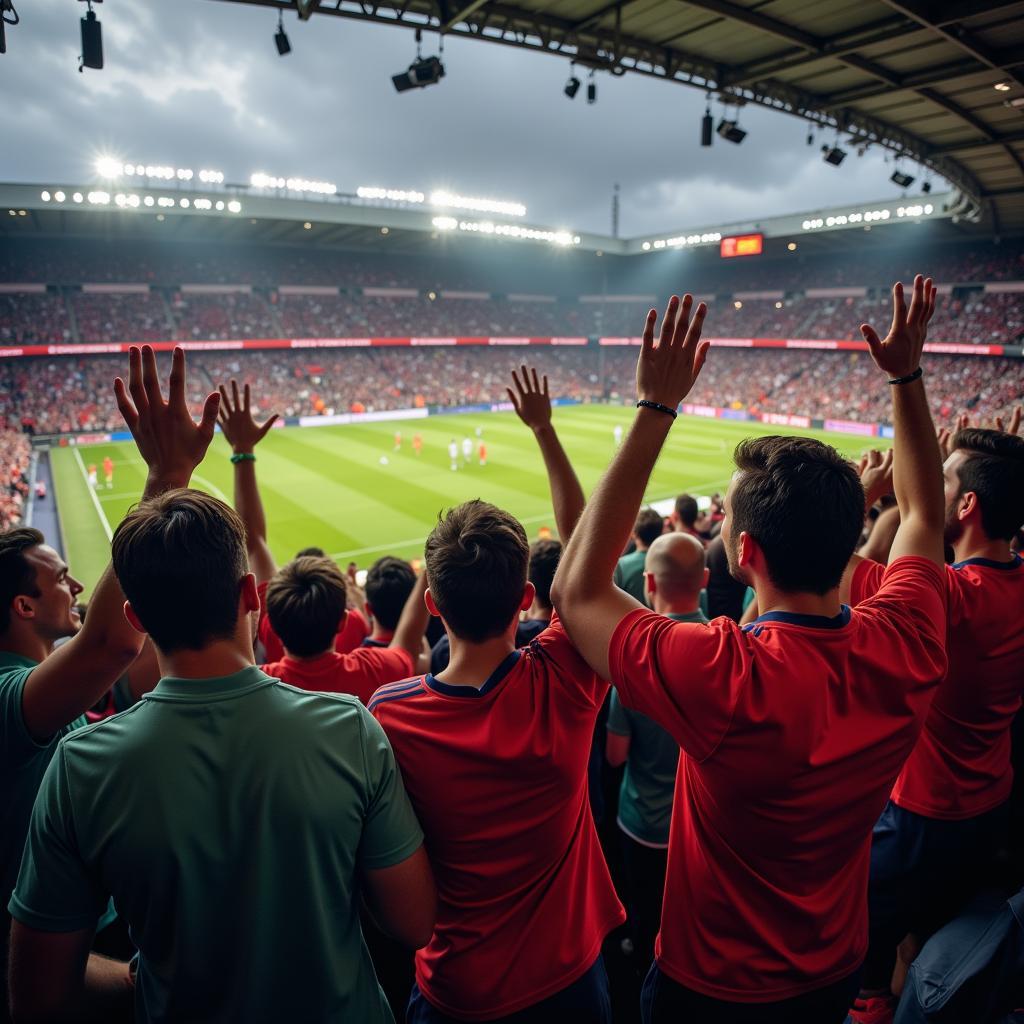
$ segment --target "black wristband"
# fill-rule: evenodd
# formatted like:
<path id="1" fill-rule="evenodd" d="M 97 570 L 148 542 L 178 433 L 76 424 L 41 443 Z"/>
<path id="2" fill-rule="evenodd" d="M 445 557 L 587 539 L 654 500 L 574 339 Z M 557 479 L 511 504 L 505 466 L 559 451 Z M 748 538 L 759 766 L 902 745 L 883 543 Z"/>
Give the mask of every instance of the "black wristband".
<path id="1" fill-rule="evenodd" d="M 668 414 L 674 419 L 679 415 L 676 410 L 660 403 L 648 400 L 639 400 L 636 404 L 636 408 L 648 408 Z"/>
<path id="2" fill-rule="evenodd" d="M 900 385 L 912 382 L 922 377 L 923 373 L 923 369 L 920 366 L 910 374 L 902 377 L 891 379 L 887 382 L 890 386 L 895 385 Z"/>

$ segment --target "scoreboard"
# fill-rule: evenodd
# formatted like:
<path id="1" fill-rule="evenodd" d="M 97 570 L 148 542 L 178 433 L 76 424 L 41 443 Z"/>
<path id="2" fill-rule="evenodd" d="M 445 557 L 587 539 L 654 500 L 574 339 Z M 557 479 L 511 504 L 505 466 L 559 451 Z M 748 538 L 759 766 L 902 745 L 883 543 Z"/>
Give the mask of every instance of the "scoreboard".
<path id="1" fill-rule="evenodd" d="M 720 257 L 727 258 L 760 255 L 763 250 L 763 234 L 752 234 L 726 237 L 721 239 L 720 246 Z"/>

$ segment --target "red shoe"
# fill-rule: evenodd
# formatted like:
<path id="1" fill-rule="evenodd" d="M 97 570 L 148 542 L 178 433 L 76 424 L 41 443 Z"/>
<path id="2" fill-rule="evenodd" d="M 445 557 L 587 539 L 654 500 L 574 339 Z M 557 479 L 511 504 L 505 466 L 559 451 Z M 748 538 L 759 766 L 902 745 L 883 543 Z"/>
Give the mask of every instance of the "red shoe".
<path id="1" fill-rule="evenodd" d="M 897 1000 L 892 996 L 877 996 L 864 999 L 860 998 L 855 999 L 853 1007 L 850 1011 L 846 1020 L 846 1024 L 892 1024 L 897 1004 Z"/>

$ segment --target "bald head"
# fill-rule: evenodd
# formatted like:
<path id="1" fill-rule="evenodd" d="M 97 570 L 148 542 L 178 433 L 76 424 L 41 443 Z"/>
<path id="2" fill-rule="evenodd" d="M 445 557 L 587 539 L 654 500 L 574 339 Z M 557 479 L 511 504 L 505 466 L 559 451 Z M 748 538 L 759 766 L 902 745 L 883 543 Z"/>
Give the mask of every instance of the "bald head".
<path id="1" fill-rule="evenodd" d="M 645 562 L 645 573 L 653 577 L 654 591 L 651 597 L 659 599 L 659 605 L 671 605 L 670 612 L 679 604 L 695 605 L 705 584 L 705 552 L 700 540 L 686 533 L 672 533 L 660 536 L 651 545 L 647 552 Z"/>

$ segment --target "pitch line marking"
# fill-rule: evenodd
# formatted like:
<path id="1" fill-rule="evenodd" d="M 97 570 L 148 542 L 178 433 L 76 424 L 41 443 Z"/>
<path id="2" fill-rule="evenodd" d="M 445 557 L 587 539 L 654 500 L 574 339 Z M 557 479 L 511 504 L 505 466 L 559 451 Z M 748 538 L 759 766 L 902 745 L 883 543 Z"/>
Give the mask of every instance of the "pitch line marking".
<path id="1" fill-rule="evenodd" d="M 72 448 L 73 454 L 81 473 L 85 486 L 89 493 L 107 538 L 108 542 L 112 540 L 112 530 L 109 521 L 94 489 L 89 482 L 86 468 L 78 448 Z"/>

